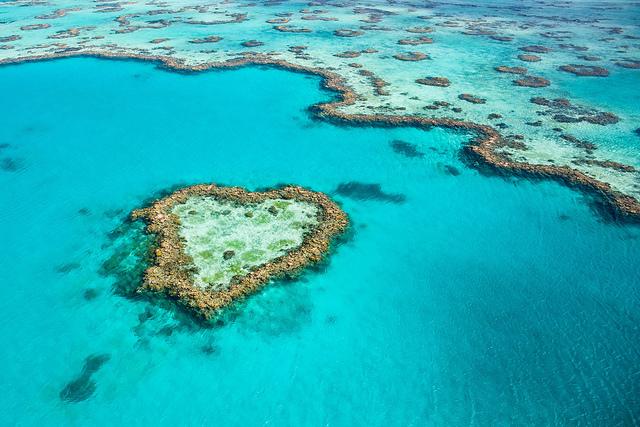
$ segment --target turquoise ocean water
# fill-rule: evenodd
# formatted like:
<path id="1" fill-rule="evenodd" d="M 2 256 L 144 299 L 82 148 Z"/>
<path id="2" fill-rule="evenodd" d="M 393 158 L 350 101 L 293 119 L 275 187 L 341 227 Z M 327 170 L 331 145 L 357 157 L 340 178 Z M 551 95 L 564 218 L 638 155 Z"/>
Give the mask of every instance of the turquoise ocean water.
<path id="1" fill-rule="evenodd" d="M 457 155 L 469 136 L 440 130 L 348 128 L 313 120 L 305 108 L 332 95 L 319 89 L 319 79 L 261 67 L 187 75 L 158 70 L 150 64 L 84 58 L 0 67 L 0 165 L 0 240 L 2 247 L 0 317 L 0 425 L 158 425 L 291 426 L 558 425 L 637 425 L 640 421 L 640 227 L 608 223 L 592 210 L 587 197 L 556 184 L 487 177 L 463 165 Z M 126 239 L 114 237 L 128 212 L 167 187 L 208 182 L 257 188 L 291 182 L 331 194 L 352 218 L 352 231 L 323 268 L 305 274 L 299 281 L 272 284 L 242 305 L 220 325 L 204 329 L 167 307 L 118 295 L 104 262 L 119 251 L 127 251 Z M 414 144 L 421 155 L 404 155 L 393 140 Z M 64 393 L 80 387 L 74 402 Z M 364 192 L 336 192 L 340 185 Z"/>

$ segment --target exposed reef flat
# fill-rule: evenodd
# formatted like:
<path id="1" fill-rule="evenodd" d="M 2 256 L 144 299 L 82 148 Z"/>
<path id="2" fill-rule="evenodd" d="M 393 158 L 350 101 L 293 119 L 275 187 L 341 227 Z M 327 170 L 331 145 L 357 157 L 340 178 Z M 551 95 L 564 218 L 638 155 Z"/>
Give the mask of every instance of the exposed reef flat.
<path id="1" fill-rule="evenodd" d="M 358 122 L 358 117 L 375 116 L 388 126 L 408 115 L 424 118 L 434 126 L 457 121 L 476 126 L 491 126 L 500 139 L 514 141 L 510 134 L 521 136 L 517 144 L 494 144 L 497 155 L 514 163 L 569 168 L 608 186 L 614 193 L 640 200 L 640 155 L 625 143 L 637 127 L 637 111 L 632 106 L 635 93 L 626 95 L 623 89 L 638 61 L 637 29 L 632 25 L 605 26 L 590 17 L 591 11 L 576 3 L 551 15 L 549 9 L 536 4 L 534 13 L 519 13 L 483 4 L 440 4 L 437 11 L 429 6 L 396 2 L 382 3 L 373 8 L 352 1 L 335 4 L 321 2 L 296 11 L 275 1 L 265 4 L 224 1 L 202 4 L 168 2 L 102 4 L 84 7 L 58 0 L 46 4 L 17 1 L 0 4 L 12 19 L 3 22 L 3 34 L 11 40 L 0 46 L 0 64 L 81 55 L 161 61 L 165 67 L 185 72 L 254 64 L 271 65 L 324 76 L 334 75 L 342 93 L 351 95 L 334 102 L 331 108 L 314 109 L 319 115 L 346 123 Z M 532 89 L 549 100 L 567 96 L 572 102 L 598 114 L 551 114 L 548 109 L 538 110 L 528 102 Z M 591 155 L 598 161 L 612 161 L 634 167 L 637 172 L 621 174 L 590 161 L 585 151 L 561 138 L 566 133 L 599 146 Z M 600 58 L 601 63 L 589 63 L 610 71 L 608 79 L 573 79 L 558 67 L 571 63 L 579 71 L 593 71 L 580 62 Z M 605 80 L 610 91 L 621 96 L 589 97 L 580 85 Z M 527 71 L 513 80 L 486 70 L 521 71 L 513 62 L 526 65 Z M 443 80 L 425 79 L 424 62 L 429 59 L 429 74 Z M 603 19 L 618 20 L 613 11 L 602 10 Z M 487 118 L 494 113 L 501 116 L 499 123 Z M 52 28 L 38 27 L 39 31 L 28 31 L 44 22 Z M 412 51 L 398 51 L 403 44 Z M 496 55 L 483 55 L 490 50 Z M 581 54 L 587 49 L 589 58 Z"/>
<path id="2" fill-rule="evenodd" d="M 252 192 L 236 187 L 222 187 L 214 185 L 196 185 L 182 189 L 154 202 L 149 207 L 131 212 L 132 220 L 142 219 L 146 222 L 148 233 L 155 235 L 157 244 L 153 254 L 153 261 L 146 271 L 143 282 L 138 291 L 162 294 L 207 320 L 221 309 L 236 300 L 255 292 L 273 278 L 297 273 L 304 268 L 323 259 L 330 249 L 332 240 L 348 227 L 348 216 L 324 194 L 293 186 L 259 192 Z"/>

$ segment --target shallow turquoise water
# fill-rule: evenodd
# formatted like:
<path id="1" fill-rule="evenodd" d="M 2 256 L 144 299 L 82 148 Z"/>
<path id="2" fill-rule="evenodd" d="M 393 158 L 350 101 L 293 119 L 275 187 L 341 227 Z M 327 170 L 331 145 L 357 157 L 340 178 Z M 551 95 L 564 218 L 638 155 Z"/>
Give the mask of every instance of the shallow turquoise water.
<path id="1" fill-rule="evenodd" d="M 0 320 L 0 366 L 0 415 L 3 425 L 297 425 L 633 425 L 640 422 L 640 264 L 640 228 L 602 222 L 580 194 L 555 184 L 485 177 L 459 163 L 458 151 L 466 136 L 438 130 L 343 128 L 312 120 L 305 108 L 331 95 L 319 90 L 317 78 L 260 68 L 186 75 L 156 70 L 153 65 L 133 62 L 74 59 L 0 68 L 0 144 L 10 144 L 0 152 L 0 234 L 2 242 Z M 288 181 L 333 194 L 353 220 L 353 232 L 322 271 L 309 272 L 300 282 L 274 284 L 249 300 L 222 326 L 201 329 L 167 308 L 113 294 L 113 277 L 99 274 L 102 263 L 119 246 L 109 237 L 130 210 L 167 187 L 198 182 L 214 182 L 258 188 Z M 96 391 L 80 403 L 61 400 L 61 390 L 80 375 L 86 357 L 105 354 L 110 357 L 92 376 Z M 333 193 L 341 183 L 354 182 L 380 185 L 384 193 L 405 195 L 405 201 L 360 200 Z M 416 144 L 425 157 L 408 158 L 392 150 L 390 142 L 397 139 Z M 96 298 L 85 299 L 86 289 L 96 290 Z"/>

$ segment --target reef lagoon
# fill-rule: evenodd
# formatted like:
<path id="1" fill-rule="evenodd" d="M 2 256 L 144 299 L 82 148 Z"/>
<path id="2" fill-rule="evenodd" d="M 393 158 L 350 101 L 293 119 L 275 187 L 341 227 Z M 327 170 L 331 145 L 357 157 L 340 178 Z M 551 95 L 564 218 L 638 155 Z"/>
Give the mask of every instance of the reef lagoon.
<path id="1" fill-rule="evenodd" d="M 274 425 L 279 426 L 636 425 L 640 424 L 640 227 L 635 221 L 638 196 L 639 5 L 621 2 L 519 3 L 495 1 L 470 8 L 468 4 L 336 3 L 77 3 L 0 2 L 0 217 L 2 297 L 0 304 L 0 425 Z M 270 275 L 248 296 L 228 301 L 207 321 L 173 298 L 139 291 L 160 256 L 152 221 L 143 222 L 133 214 L 200 184 L 254 195 L 276 190 L 272 199 L 233 202 L 190 197 L 167 213 L 178 217 L 184 252 L 198 265 L 194 286 L 225 289 L 235 278 L 305 245 L 310 231 L 328 222 L 318 212 L 330 206 L 348 217 L 313 245 L 313 256 L 281 275 Z M 320 195 L 323 205 L 291 199 L 285 187 Z M 225 236 L 226 246 L 212 246 L 211 236 Z"/>

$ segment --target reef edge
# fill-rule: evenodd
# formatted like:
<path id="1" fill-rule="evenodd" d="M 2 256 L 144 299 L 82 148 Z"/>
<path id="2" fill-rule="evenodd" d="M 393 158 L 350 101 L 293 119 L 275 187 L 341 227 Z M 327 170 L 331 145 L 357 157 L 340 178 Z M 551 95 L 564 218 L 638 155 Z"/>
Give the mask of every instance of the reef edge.
<path id="1" fill-rule="evenodd" d="M 191 65 L 170 56 L 86 50 L 67 50 L 48 54 L 4 59 L 0 60 L 0 66 L 30 62 L 75 57 L 90 57 L 107 59 L 139 60 L 157 63 L 170 70 L 182 72 L 196 72 L 214 69 L 231 69 L 253 65 L 267 65 L 290 71 L 316 75 L 323 79 L 323 87 L 338 94 L 337 98 L 328 102 L 322 102 L 309 107 L 311 111 L 321 118 L 350 125 L 385 127 L 396 126 L 424 128 L 440 127 L 468 131 L 478 135 L 462 148 L 462 155 L 469 160 L 468 164 L 491 169 L 499 173 L 537 179 L 548 179 L 556 181 L 599 198 L 611 212 L 611 217 L 621 221 L 636 222 L 640 221 L 640 200 L 613 189 L 610 185 L 569 166 L 544 165 L 513 161 L 498 153 L 495 149 L 503 144 L 503 139 L 499 132 L 491 126 L 450 118 L 435 118 L 407 115 L 361 114 L 352 114 L 341 112 L 339 108 L 354 104 L 357 99 L 356 93 L 348 86 L 340 75 L 332 71 L 321 68 L 309 67 L 274 58 L 263 54 L 247 53 L 235 59 Z"/>
<path id="2" fill-rule="evenodd" d="M 311 265 L 320 262 L 330 251 L 332 242 L 348 228 L 349 220 L 345 212 L 324 193 L 312 191 L 298 186 L 285 186 L 281 188 L 252 192 L 240 187 L 226 187 L 213 184 L 199 184 L 180 189 L 151 203 L 148 207 L 135 210 L 129 215 L 133 221 L 140 219 L 145 220 L 147 233 L 155 235 L 156 245 L 152 252 L 152 261 L 146 269 L 141 283 L 135 292 L 158 294 L 175 301 L 181 306 L 204 320 L 208 320 L 215 316 L 221 309 L 236 301 L 256 292 L 272 279 L 294 274 Z M 170 211 L 175 205 L 184 203 L 189 197 L 206 196 L 238 203 L 258 203 L 270 199 L 289 199 L 311 203 L 318 207 L 318 224 L 304 235 L 301 245 L 281 256 L 271 260 L 254 268 L 245 275 L 234 277 L 227 288 L 219 290 L 201 289 L 194 284 L 194 266 L 192 260 L 185 251 L 185 244 L 179 233 L 180 223 L 178 215 Z"/>

